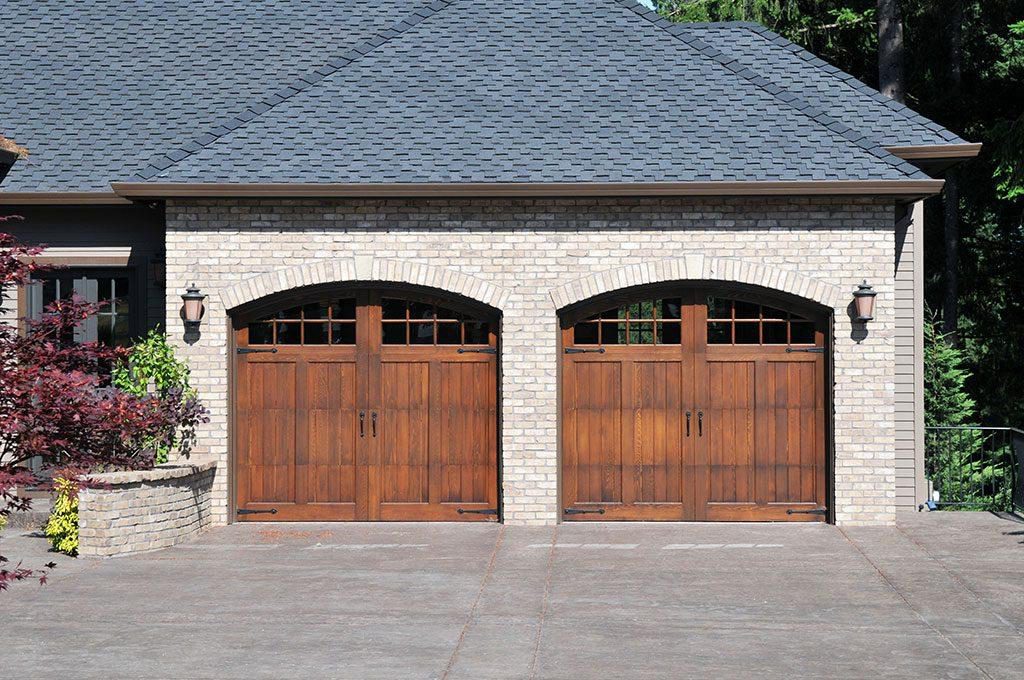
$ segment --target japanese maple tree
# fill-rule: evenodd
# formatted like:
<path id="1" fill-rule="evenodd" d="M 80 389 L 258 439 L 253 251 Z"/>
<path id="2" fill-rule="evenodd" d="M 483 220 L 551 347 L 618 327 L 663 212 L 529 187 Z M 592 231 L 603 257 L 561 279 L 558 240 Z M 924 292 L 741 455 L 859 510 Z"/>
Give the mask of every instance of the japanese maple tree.
<path id="1" fill-rule="evenodd" d="M 175 445 L 187 453 L 193 441 L 195 425 L 206 420 L 205 410 L 193 395 L 174 391 L 150 394 L 130 394 L 111 385 L 111 368 L 125 358 L 126 349 L 72 341 L 75 327 L 96 311 L 96 306 L 75 297 L 50 304 L 38 320 L 24 320 L 22 333 L 14 323 L 0 323 L 0 516 L 29 509 L 31 500 L 17 495 L 18 487 L 48 487 L 57 476 L 80 485 L 89 483 L 85 476 L 91 472 L 152 467 L 155 449 Z M 17 287 L 28 283 L 41 267 L 32 260 L 42 249 L 19 244 L 12 235 L 0 233 L 0 316 L 10 318 L 9 303 Z M 42 569 L 7 568 L 5 558 L 0 554 L 0 591 L 15 581 L 38 576 L 43 583 L 51 564 Z M 34 457 L 42 464 L 29 466 Z"/>

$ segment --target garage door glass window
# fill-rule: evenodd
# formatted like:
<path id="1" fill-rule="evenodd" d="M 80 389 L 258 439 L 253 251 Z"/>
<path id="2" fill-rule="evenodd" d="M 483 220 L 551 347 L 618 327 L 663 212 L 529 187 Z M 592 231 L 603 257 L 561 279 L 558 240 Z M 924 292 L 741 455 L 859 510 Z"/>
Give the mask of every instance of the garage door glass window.
<path id="1" fill-rule="evenodd" d="M 335 300 L 314 302 L 288 308 L 267 316 L 249 324 L 249 345 L 354 345 L 356 341 L 356 298 L 341 298 Z"/>
<path id="2" fill-rule="evenodd" d="M 490 325 L 485 321 L 471 317 L 440 305 L 424 302 L 385 297 L 381 299 L 382 343 L 388 345 L 488 345 Z"/>
<path id="3" fill-rule="evenodd" d="M 666 298 L 645 300 L 618 307 L 610 308 L 586 318 L 574 326 L 574 339 L 576 344 L 587 345 L 679 345 L 681 340 L 681 298 Z"/>
<path id="4" fill-rule="evenodd" d="M 786 311 L 758 303 L 707 295 L 707 341 L 709 345 L 813 345 L 815 341 L 815 325 L 813 321 Z"/>

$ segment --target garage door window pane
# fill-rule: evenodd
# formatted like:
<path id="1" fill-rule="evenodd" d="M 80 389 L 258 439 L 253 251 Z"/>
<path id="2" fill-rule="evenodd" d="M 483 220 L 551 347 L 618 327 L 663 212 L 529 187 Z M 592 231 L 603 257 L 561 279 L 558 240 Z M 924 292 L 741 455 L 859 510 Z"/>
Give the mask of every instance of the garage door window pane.
<path id="1" fill-rule="evenodd" d="M 464 324 L 465 330 L 465 344 L 488 344 L 489 340 L 489 327 L 487 323 L 474 321 L 469 321 Z"/>
<path id="2" fill-rule="evenodd" d="M 595 323 L 578 323 L 574 329 L 574 344 L 591 344 L 595 345 L 599 343 L 598 325 Z"/>
<path id="3" fill-rule="evenodd" d="M 248 325 L 248 344 L 253 345 L 268 345 L 273 344 L 273 323 L 257 322 Z"/>

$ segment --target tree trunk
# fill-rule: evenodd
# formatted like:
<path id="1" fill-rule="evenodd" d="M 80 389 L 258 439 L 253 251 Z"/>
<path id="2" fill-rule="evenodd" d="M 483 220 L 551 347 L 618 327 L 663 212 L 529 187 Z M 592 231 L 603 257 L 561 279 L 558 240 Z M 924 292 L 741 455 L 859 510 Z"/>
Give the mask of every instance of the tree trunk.
<path id="1" fill-rule="evenodd" d="M 878 54 L 879 90 L 888 97 L 902 103 L 905 99 L 903 22 L 899 0 L 877 0 L 878 34 Z"/>
<path id="2" fill-rule="evenodd" d="M 954 169 L 947 173 L 944 194 L 944 234 L 945 256 L 944 276 L 946 284 L 943 301 L 943 330 L 952 344 L 958 344 L 957 330 L 959 313 L 958 298 L 958 253 L 960 225 L 959 214 L 959 190 L 957 173 Z M 962 44 L 963 0 L 952 0 L 950 10 L 948 31 L 949 59 L 949 94 L 948 99 L 952 106 L 951 115 L 952 127 L 956 130 L 961 127 L 960 102 L 962 79 Z"/>
<path id="3" fill-rule="evenodd" d="M 943 299 L 942 312 L 943 332 L 946 336 L 947 342 L 958 344 L 957 330 L 958 324 L 958 258 L 959 236 L 959 190 L 957 172 L 951 169 L 946 175 L 943 195 L 944 219 L 944 241 L 945 255 L 944 268 L 946 285 Z"/>

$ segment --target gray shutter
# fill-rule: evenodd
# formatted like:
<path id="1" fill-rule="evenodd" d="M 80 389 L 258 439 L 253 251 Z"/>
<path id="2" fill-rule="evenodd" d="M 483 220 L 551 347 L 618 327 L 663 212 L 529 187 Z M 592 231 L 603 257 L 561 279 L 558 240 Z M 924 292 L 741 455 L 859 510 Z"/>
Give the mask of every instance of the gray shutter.
<path id="1" fill-rule="evenodd" d="M 43 282 L 35 281 L 25 285 L 24 289 L 26 298 L 26 318 L 34 320 L 40 318 L 43 312 Z"/>
<path id="2" fill-rule="evenodd" d="M 73 292 L 88 302 L 94 304 L 98 303 L 98 283 L 96 279 L 83 278 L 73 280 Z M 98 341 L 97 317 L 93 314 L 77 326 L 74 332 L 74 341 L 77 343 Z"/>

